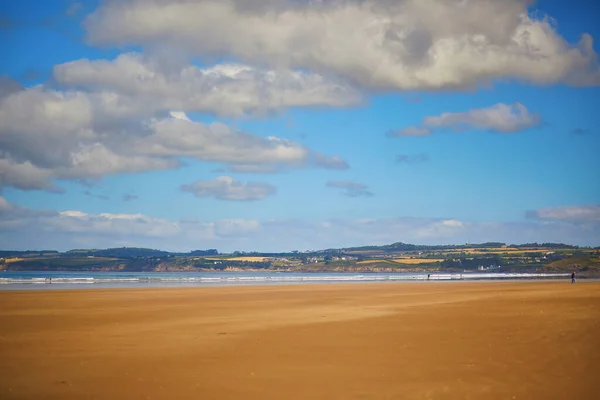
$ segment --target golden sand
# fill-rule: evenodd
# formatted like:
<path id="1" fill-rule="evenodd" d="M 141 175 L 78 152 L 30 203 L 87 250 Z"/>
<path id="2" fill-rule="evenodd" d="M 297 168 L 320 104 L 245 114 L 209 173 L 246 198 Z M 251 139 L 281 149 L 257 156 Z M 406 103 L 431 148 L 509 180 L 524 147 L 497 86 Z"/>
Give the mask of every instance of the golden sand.
<path id="1" fill-rule="evenodd" d="M 579 283 L 574 285 L 565 282 L 437 283 L 261 286 L 257 287 L 46 291 L 0 291 L 0 398 L 5 399 L 521 399 L 597 399 L 600 364 L 600 283 Z"/>

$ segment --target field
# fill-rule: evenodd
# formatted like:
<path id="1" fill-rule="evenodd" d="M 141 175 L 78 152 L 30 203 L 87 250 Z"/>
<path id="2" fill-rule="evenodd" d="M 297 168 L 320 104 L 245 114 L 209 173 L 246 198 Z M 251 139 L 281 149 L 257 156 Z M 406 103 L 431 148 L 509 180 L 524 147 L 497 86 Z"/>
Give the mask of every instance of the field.
<path id="1" fill-rule="evenodd" d="M 6 260 L 5 258 L 5 263 L 11 263 L 18 262 L 23 260 L 23 258 L 7 258 Z"/>
<path id="2" fill-rule="evenodd" d="M 507 248 L 466 248 L 464 249 L 451 249 L 442 251 L 443 254 L 448 255 L 459 254 L 463 253 L 480 255 L 487 254 L 505 254 L 511 256 L 516 256 L 530 254 L 540 253 L 571 252 L 574 250 L 570 249 L 529 249 Z M 576 251 L 587 253 L 593 253 L 595 249 L 579 249 Z"/>
<path id="3" fill-rule="evenodd" d="M 385 263 L 392 263 L 410 265 L 428 264 L 440 262 L 445 261 L 442 259 L 434 259 L 416 258 L 410 259 L 412 258 L 397 258 L 393 259 L 378 259 L 359 261 L 358 264 L 362 264 Z"/>
<path id="4" fill-rule="evenodd" d="M 118 259 L 105 257 L 95 257 L 91 258 L 85 257 L 67 257 L 63 258 L 57 257 L 53 257 L 49 258 L 14 258 L 5 260 L 6 264 L 11 264 L 16 267 L 27 266 L 31 269 L 37 268 L 38 269 L 54 268 L 69 269 L 80 269 L 88 267 L 99 267 L 119 260 Z"/>
<path id="5" fill-rule="evenodd" d="M 435 259 L 415 258 L 398 258 L 390 260 L 396 263 L 404 264 L 408 264 L 412 265 L 417 264 L 428 264 L 433 263 L 442 262 L 445 260 L 443 259 Z"/>
<path id="6" fill-rule="evenodd" d="M 257 257 L 251 256 L 247 257 L 240 257 L 226 258 L 226 260 L 233 261 L 252 262 L 262 262 L 268 259 L 268 257 L 261 257 L 255 256 Z"/>
<path id="7" fill-rule="evenodd" d="M 201 257 L 197 259 L 201 259 L 203 258 L 207 260 L 215 261 L 224 260 L 230 261 L 251 262 L 263 262 L 269 259 L 269 257 L 253 256 L 242 256 L 238 257 Z"/>

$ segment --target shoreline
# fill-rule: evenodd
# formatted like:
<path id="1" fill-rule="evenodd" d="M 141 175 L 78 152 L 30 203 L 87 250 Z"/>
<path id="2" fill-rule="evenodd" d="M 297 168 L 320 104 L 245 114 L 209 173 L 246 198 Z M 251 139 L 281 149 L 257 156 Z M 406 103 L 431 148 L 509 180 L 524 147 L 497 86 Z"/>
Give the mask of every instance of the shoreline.
<path id="1" fill-rule="evenodd" d="M 29 273 L 14 273 L 0 274 L 0 290 L 40 290 L 109 288 L 170 287 L 195 287 L 216 286 L 221 287 L 291 285 L 367 283 L 461 282 L 473 282 L 498 281 L 507 282 L 530 281 L 568 281 L 568 274 L 558 273 L 535 274 L 527 273 L 516 274 L 496 273 L 458 273 L 454 274 L 440 273 L 398 273 L 394 274 L 376 273 L 267 273 L 229 272 L 217 274 L 209 273 L 88 273 L 84 272 L 70 273 L 31 272 Z M 582 280 L 593 281 L 595 277 L 582 276 Z"/>
<path id="2" fill-rule="evenodd" d="M 570 280 L 555 278 L 542 279 L 538 278 L 527 279 L 523 278 L 520 279 L 482 279 L 460 280 L 407 280 L 385 281 L 356 281 L 352 282 L 346 281 L 317 283 L 313 282 L 271 283 L 242 283 L 220 284 L 147 284 L 141 283 L 133 285 L 105 284 L 98 283 L 82 284 L 55 283 L 49 284 L 10 284 L 0 285 L 0 292 L 39 292 L 102 291 L 152 290 L 172 290 L 185 289 L 189 290 L 200 289 L 239 288 L 258 288 L 291 287 L 298 286 L 308 288 L 326 286 L 330 285 L 334 286 L 393 285 L 450 285 L 473 284 L 520 284 L 542 283 L 571 284 Z M 595 278 L 583 279 L 578 278 L 577 284 L 599 283 L 600 280 Z"/>

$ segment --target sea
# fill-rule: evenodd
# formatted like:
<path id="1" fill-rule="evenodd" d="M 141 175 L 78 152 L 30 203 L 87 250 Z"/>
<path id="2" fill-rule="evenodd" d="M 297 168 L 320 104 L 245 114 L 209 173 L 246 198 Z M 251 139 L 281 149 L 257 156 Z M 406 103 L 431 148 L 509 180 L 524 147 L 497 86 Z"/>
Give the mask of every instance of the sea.
<path id="1" fill-rule="evenodd" d="M 569 274 L 557 273 L 366 273 L 331 272 L 327 273 L 291 272 L 102 272 L 86 272 L 0 271 L 0 290 L 24 290 L 33 289 L 37 290 L 103 288 L 183 287 L 261 285 L 306 284 L 358 283 L 381 282 L 466 281 L 481 280 L 539 280 L 569 278 Z"/>

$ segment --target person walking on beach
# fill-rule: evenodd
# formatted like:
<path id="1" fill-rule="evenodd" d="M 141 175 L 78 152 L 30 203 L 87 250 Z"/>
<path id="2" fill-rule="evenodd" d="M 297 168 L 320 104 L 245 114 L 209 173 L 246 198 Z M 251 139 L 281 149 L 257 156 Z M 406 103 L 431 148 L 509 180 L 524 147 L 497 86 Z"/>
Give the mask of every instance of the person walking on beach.
<path id="1" fill-rule="evenodd" d="M 572 281 L 571 281 L 573 284 L 576 283 L 576 272 L 573 272 L 571 275 L 571 277 Z"/>

